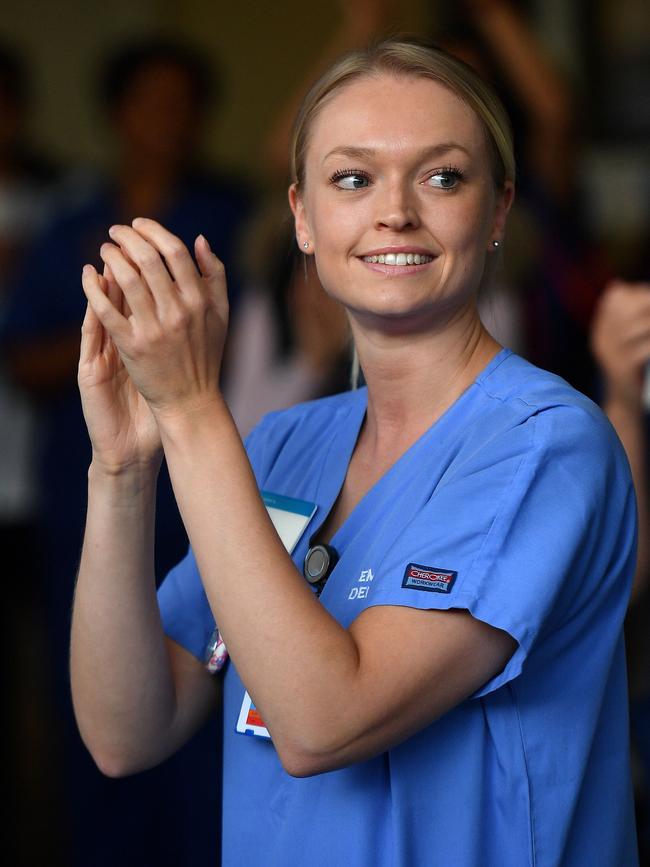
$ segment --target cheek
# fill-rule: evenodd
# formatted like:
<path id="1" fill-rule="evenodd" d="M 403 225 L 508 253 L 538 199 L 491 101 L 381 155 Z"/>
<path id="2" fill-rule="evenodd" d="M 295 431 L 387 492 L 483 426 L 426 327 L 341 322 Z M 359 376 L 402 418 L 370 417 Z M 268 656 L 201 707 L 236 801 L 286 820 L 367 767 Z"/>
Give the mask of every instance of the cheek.
<path id="1" fill-rule="evenodd" d="M 315 250 L 328 251 L 332 254 L 344 255 L 353 248 L 361 233 L 364 222 L 359 210 L 354 208 L 340 209 L 328 204 L 324 204 L 315 211 L 316 215 L 310 221 L 312 227 Z"/>
<path id="2" fill-rule="evenodd" d="M 439 234 L 440 241 L 450 249 L 469 250 L 475 247 L 483 249 L 491 231 L 492 221 L 492 212 L 488 202 L 482 196 L 480 200 L 457 200 L 453 203 L 453 207 L 447 208 L 444 213 L 438 215 L 436 230 Z"/>

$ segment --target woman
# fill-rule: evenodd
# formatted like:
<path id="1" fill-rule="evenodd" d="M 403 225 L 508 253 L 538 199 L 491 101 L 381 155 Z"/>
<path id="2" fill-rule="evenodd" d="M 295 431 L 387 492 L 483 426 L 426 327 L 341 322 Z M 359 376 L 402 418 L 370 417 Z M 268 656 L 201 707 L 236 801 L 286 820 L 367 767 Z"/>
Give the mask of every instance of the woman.
<path id="1" fill-rule="evenodd" d="M 224 671 L 224 864 L 479 865 L 633 864 L 635 858 L 629 775 L 622 624 L 631 579 L 635 526 L 633 492 L 619 442 L 597 408 L 563 382 L 503 350 L 481 326 L 475 300 L 502 240 L 514 186 L 514 164 L 506 119 L 495 97 L 468 68 L 437 50 L 402 42 L 389 42 L 342 58 L 313 86 L 297 118 L 291 198 L 298 246 L 315 260 L 323 287 L 346 308 L 367 387 L 268 416 L 242 446 L 216 384 L 228 316 L 223 268 L 201 235 L 194 246 L 198 269 L 178 239 L 149 219 L 111 228 L 103 278 L 87 265 L 82 278 L 89 305 L 83 332 L 79 379 L 93 450 L 86 535 L 77 589 L 72 638 L 72 680 L 79 727 L 99 766 L 111 776 L 154 766 L 184 742 L 214 706 L 222 678 L 211 678 L 201 661 L 216 623 L 232 658 Z M 162 585 L 159 614 L 152 575 L 153 489 L 163 450 L 193 550 Z M 259 488 L 295 513 L 317 509 L 289 557 L 264 507 Z M 339 559 L 326 582 L 311 586 L 300 574 L 309 547 L 330 542 Z"/>

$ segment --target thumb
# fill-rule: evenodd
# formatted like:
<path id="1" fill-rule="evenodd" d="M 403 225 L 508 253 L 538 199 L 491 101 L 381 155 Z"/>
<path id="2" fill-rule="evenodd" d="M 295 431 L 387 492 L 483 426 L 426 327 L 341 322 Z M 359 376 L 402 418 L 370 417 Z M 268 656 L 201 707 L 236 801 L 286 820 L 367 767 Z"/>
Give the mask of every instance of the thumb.
<path id="1" fill-rule="evenodd" d="M 217 280 L 224 281 L 225 275 L 225 269 L 223 264 L 219 258 L 213 253 L 205 236 L 201 234 L 195 239 L 195 254 L 202 276 L 209 281 Z"/>

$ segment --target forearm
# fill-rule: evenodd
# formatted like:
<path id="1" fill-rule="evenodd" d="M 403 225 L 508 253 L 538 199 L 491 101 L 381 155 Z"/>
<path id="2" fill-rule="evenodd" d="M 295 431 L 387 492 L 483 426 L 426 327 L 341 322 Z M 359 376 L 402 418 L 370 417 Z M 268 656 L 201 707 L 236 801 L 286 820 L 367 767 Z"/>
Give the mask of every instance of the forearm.
<path id="1" fill-rule="evenodd" d="M 210 604 L 234 663 L 271 732 L 279 752 L 286 755 L 302 749 L 301 737 L 307 733 L 335 731 L 345 725 L 346 697 L 353 695 L 359 668 L 358 650 L 350 634 L 321 606 L 296 569 L 274 529 L 260 497 L 248 459 L 226 406 L 218 400 L 204 411 L 161 425 L 163 443 L 177 500 L 196 557 Z"/>
<path id="2" fill-rule="evenodd" d="M 92 466 L 89 472 L 88 511 L 84 543 L 74 602 L 71 642 L 71 680 L 76 715 L 82 736 L 101 768 L 110 774 L 155 764 L 167 748 L 166 741 L 173 726 L 175 710 L 175 696 L 156 597 L 153 562 L 153 543 L 156 473 L 149 469 L 133 470 L 120 474 L 107 474 Z"/>
<path id="3" fill-rule="evenodd" d="M 570 120 L 570 102 L 566 86 L 549 61 L 521 15 L 510 2 L 493 2 L 483 10 L 477 10 L 474 14 L 475 24 L 493 51 L 503 73 L 508 79 L 509 83 L 522 100 L 530 116 L 540 122 L 540 126 L 557 125 L 564 129 Z"/>
<path id="4" fill-rule="evenodd" d="M 647 487 L 646 446 L 643 427 L 642 407 L 633 405 L 630 401 L 616 395 L 610 387 L 603 408 L 616 430 L 626 452 L 634 481 L 637 499 L 639 524 L 637 567 L 632 594 L 633 601 L 646 587 L 649 579 L 650 567 L 650 518 Z"/>

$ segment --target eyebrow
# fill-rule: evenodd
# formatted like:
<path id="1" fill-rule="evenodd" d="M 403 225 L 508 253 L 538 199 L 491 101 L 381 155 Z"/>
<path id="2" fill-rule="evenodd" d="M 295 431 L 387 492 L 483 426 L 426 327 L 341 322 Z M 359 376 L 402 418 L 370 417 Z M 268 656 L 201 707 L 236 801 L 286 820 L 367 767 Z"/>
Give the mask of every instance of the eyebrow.
<path id="1" fill-rule="evenodd" d="M 348 146 L 340 146 L 327 153 L 322 162 L 333 156 L 345 156 L 354 159 L 370 159 L 376 155 L 377 151 L 371 148 Z M 440 143 L 424 149 L 419 154 L 419 159 L 424 160 L 442 155 L 450 151 L 457 150 L 461 151 L 468 156 L 472 156 L 464 146 L 457 142 L 450 141 Z"/>

